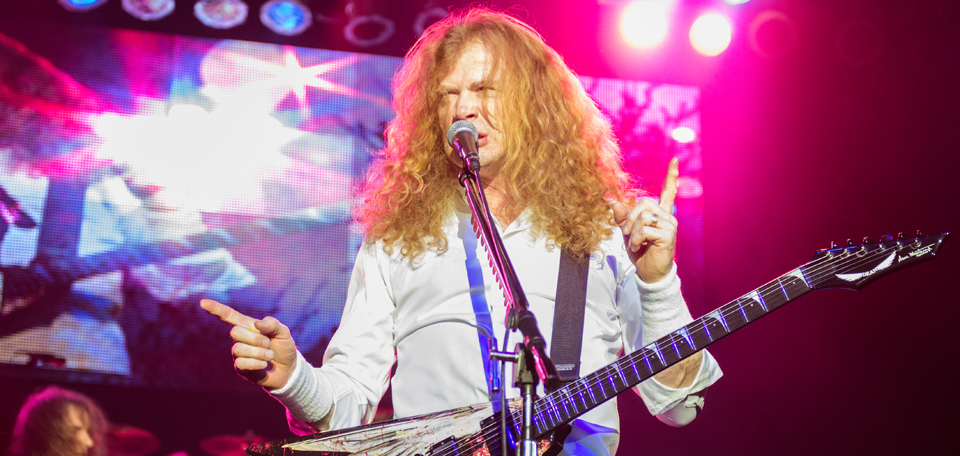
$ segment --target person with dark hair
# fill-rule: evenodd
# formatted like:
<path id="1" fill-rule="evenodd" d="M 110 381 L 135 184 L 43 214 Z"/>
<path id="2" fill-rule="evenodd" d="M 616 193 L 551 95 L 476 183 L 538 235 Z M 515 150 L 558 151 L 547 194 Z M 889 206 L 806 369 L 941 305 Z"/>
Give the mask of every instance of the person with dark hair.
<path id="1" fill-rule="evenodd" d="M 610 125 L 562 59 L 531 27 L 506 14 L 478 7 L 458 12 L 432 25 L 408 53 L 394 81 L 394 117 L 386 131 L 386 143 L 361 190 L 364 202 L 356 213 L 366 236 L 357 258 L 341 323 L 328 347 L 321 367 L 313 368 L 297 350 L 289 330 L 272 316 L 259 321 L 209 299 L 200 305 L 233 327 L 235 369 L 279 399 L 288 409 L 293 429 L 307 432 L 369 424 L 390 383 L 395 417 L 402 418 L 491 401 L 498 393 L 490 386 L 496 369 L 486 355 L 489 346 L 513 345 L 520 333 L 506 333 L 504 299 L 473 228 L 472 216 L 458 179 L 462 160 L 445 139 L 449 126 L 466 119 L 478 129 L 480 177 L 490 209 L 545 340 L 555 340 L 552 331 L 562 253 L 589 262 L 579 371 L 584 375 L 614 362 L 620 352 L 631 353 L 693 321 L 681 293 L 674 256 L 678 222 L 671 210 L 677 190 L 678 160 L 671 160 L 660 200 L 638 198 L 620 164 L 620 153 Z M 703 391 L 722 375 L 711 354 L 701 351 L 634 388 L 654 416 L 676 427 L 690 422 L 703 405 Z M 619 419 L 615 398 L 574 419 L 561 454 L 614 454 L 619 444 Z M 519 389 L 503 385 L 507 398 L 519 397 Z"/>
<path id="2" fill-rule="evenodd" d="M 54 386 L 48 386 L 42 390 L 28 396 L 19 412 L 14 427 L 10 445 L 5 456 L 103 456 L 107 454 L 105 437 L 108 429 L 108 422 L 102 410 L 92 399 L 80 393 Z"/>

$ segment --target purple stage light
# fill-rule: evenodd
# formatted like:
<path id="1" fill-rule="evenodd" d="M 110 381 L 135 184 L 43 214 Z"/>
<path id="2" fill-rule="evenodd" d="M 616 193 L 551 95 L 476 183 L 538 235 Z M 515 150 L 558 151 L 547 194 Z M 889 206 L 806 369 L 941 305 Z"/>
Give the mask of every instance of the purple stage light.
<path id="1" fill-rule="evenodd" d="M 228 29 L 244 23 L 248 15 L 248 6 L 241 0 L 201 0 L 196 3 L 194 9 L 195 16 L 203 23 L 210 27 L 220 29 Z"/>
<path id="2" fill-rule="evenodd" d="M 146 21 L 150 21 L 162 19 L 170 14 L 174 11 L 175 4 L 174 0 L 122 0 L 123 9 L 136 18 Z"/>

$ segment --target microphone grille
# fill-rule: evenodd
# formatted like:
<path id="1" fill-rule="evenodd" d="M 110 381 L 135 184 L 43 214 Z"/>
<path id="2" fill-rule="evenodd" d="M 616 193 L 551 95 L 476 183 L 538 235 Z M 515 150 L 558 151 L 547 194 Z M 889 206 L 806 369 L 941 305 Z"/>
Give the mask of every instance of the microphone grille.
<path id="1" fill-rule="evenodd" d="M 473 136 L 475 140 L 478 138 L 478 130 L 472 123 L 466 120 L 459 120 L 450 126 L 447 132 L 447 142 L 452 148 L 454 145 L 454 139 L 456 135 L 462 131 L 469 131 Z"/>

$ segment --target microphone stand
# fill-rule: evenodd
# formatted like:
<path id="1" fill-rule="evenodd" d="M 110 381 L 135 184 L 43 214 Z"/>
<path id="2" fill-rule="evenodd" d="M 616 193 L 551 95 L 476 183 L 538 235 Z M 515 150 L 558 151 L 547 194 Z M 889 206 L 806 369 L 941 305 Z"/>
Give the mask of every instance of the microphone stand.
<path id="1" fill-rule="evenodd" d="M 559 373 L 545 351 L 545 341 L 538 328 L 535 317 L 529 310 L 527 300 L 494 223 L 478 176 L 479 164 L 476 159 L 471 167 L 462 147 L 455 140 L 454 145 L 463 160 L 464 165 L 459 175 L 459 182 L 465 188 L 468 202 L 474 217 L 475 227 L 484 245 L 508 307 L 506 325 L 509 330 L 520 330 L 525 341 L 517 347 L 518 353 L 491 353 L 491 357 L 504 361 L 515 361 L 515 386 L 522 388 L 523 408 L 518 456 L 537 456 L 537 443 L 532 436 L 532 412 L 533 398 L 537 382 L 541 379 L 548 390 L 556 389 L 560 383 Z M 508 447 L 507 442 L 506 422 L 509 415 L 506 407 L 502 407 L 502 448 L 505 454 Z M 531 362 L 536 371 L 529 371 Z"/>

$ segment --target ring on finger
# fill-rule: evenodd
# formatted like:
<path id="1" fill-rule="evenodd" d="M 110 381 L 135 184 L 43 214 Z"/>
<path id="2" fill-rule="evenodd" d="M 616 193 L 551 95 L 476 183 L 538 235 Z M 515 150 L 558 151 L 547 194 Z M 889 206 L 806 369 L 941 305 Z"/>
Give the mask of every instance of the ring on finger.
<path id="1" fill-rule="evenodd" d="M 656 227 L 659 221 L 659 217 L 658 214 L 653 214 L 652 217 L 652 222 L 651 226 Z"/>

